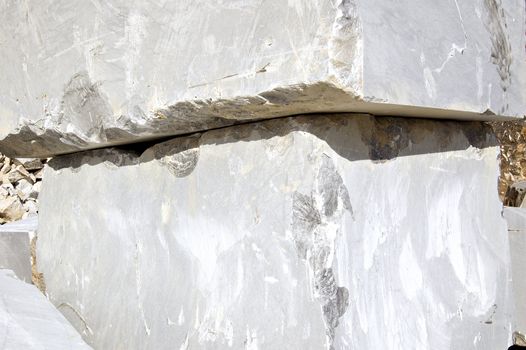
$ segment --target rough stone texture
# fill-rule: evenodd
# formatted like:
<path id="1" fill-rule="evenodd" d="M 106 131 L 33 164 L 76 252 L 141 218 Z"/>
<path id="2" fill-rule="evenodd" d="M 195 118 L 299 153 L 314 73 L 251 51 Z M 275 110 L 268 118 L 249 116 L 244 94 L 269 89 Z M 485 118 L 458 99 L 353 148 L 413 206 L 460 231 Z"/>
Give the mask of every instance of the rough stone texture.
<path id="1" fill-rule="evenodd" d="M 46 169 L 42 191 L 37 256 L 50 299 L 95 348 L 169 348 L 355 349 L 505 349 L 511 342 L 511 300 L 509 243 L 497 193 L 498 147 L 485 125 L 473 122 L 444 122 L 349 115 L 332 116 L 324 115 L 273 120 L 217 130 L 156 144 L 144 151 L 105 149 L 54 158 Z"/>
<path id="2" fill-rule="evenodd" d="M 27 219 L 12 223 L 0 226 L 0 269 L 8 269 L 14 272 L 18 279 L 26 282 L 31 283 L 32 279 L 31 264 L 30 241 L 35 235 L 37 227 L 37 220 L 35 216 Z"/>
<path id="3" fill-rule="evenodd" d="M 505 195 L 504 201 L 504 205 L 512 207 L 526 207 L 526 201 L 524 200 L 526 197 L 526 181 L 520 181 L 516 182 L 507 188 Z"/>
<path id="4" fill-rule="evenodd" d="M 92 349 L 82 339 L 76 331 L 45 297 L 33 286 L 17 279 L 11 270 L 0 269 L 0 342 L 2 349 L 11 350 L 19 349 L 36 350 L 46 349 L 61 350 Z"/>
<path id="5" fill-rule="evenodd" d="M 16 197 L 9 197 L 5 198 L 0 198 L 0 223 L 8 222 L 13 221 L 19 220 L 24 216 L 25 211 L 20 200 Z"/>
<path id="6" fill-rule="evenodd" d="M 0 225 L 7 222 L 11 222 L 26 218 L 32 215 L 36 215 L 38 212 L 37 200 L 40 189 L 42 177 L 42 171 L 46 160 L 34 159 L 12 159 L 0 154 Z"/>
<path id="7" fill-rule="evenodd" d="M 515 204 L 514 194 L 511 187 L 518 182 L 526 179 L 526 159 L 525 155 L 526 147 L 526 126 L 524 120 L 519 121 L 493 122 L 491 124 L 499 142 L 501 150 L 500 155 L 500 165 L 501 173 L 499 181 L 499 193 L 505 205 L 512 206 L 520 206 L 521 203 Z"/>
<path id="8" fill-rule="evenodd" d="M 33 158 L 21 158 L 17 159 L 13 159 L 13 162 L 18 165 L 21 165 L 25 169 L 29 171 L 34 171 L 38 170 L 43 169 L 44 165 L 44 164 L 41 159 Z"/>
<path id="9" fill-rule="evenodd" d="M 513 342 L 516 346 L 517 345 L 522 347 L 510 347 L 509 350 L 523 350 L 522 346 L 523 347 L 526 347 L 526 336 L 523 334 L 519 332 L 514 332 L 513 337 Z"/>
<path id="10" fill-rule="evenodd" d="M 508 224 L 509 237 L 510 241 L 510 249 L 512 265 L 512 276 L 515 301 L 514 305 L 516 317 L 515 330 L 519 331 L 523 334 L 526 334 L 526 273 L 525 269 L 526 265 L 526 208 L 516 208 L 504 207 L 504 216 Z"/>
<path id="11" fill-rule="evenodd" d="M 523 0 L 452 0 L 446 3 L 433 0 L 372 1 L 368 0 L 215 1 L 207 0 L 187 0 L 167 2 L 117 0 L 109 2 L 74 0 L 46 0 L 29 3 L 5 0 L 1 5 L 0 47 L 4 55 L 0 71 L 1 150 L 11 156 L 44 156 L 220 127 L 243 121 L 302 113 L 347 111 L 401 116 L 444 117 L 448 119 L 494 119 L 523 116 L 526 104 L 525 4 Z"/>

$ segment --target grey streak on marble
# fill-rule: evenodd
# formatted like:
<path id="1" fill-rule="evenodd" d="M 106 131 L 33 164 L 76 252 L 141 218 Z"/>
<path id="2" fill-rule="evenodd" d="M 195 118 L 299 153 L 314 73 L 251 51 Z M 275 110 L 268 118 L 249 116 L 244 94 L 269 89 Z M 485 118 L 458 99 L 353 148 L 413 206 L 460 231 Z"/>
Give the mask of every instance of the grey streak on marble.
<path id="1" fill-rule="evenodd" d="M 0 225 L 0 269 L 8 269 L 13 271 L 17 278 L 31 284 L 31 263 L 30 242 L 36 233 L 37 225 L 38 222 L 36 217 L 30 217 L 30 218 L 10 223 L 4 225 Z"/>
<path id="2" fill-rule="evenodd" d="M 344 315 L 349 303 L 349 289 L 337 285 L 330 256 L 336 240 L 341 233 L 337 225 L 341 222 L 344 211 L 349 210 L 352 214 L 352 209 L 348 193 L 343 181 L 330 157 L 322 157 L 321 165 L 317 175 L 315 189 L 307 195 L 297 192 L 293 193 L 292 214 L 292 227 L 293 239 L 299 256 L 306 261 L 313 276 L 312 286 L 313 292 L 316 299 L 320 300 L 328 341 L 328 346 L 332 348 L 335 336 L 335 331 L 339 324 L 339 318 Z"/>

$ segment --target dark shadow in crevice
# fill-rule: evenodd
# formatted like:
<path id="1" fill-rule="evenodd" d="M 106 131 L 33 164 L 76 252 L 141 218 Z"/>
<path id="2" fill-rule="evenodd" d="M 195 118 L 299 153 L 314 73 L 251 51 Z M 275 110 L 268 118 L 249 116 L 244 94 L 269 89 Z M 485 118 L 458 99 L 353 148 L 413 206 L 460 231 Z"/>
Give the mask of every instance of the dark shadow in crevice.
<path id="1" fill-rule="evenodd" d="M 205 145 L 217 145 L 230 143 L 268 140 L 274 137 L 283 137 L 296 132 L 308 133 L 325 142 L 338 154 L 349 161 L 368 160 L 375 162 L 386 162 L 394 158 L 426 154 L 465 150 L 471 147 L 479 149 L 497 146 L 497 141 L 490 126 L 483 122 L 437 120 L 414 118 L 376 117 L 371 115 L 343 113 L 332 114 L 312 114 L 266 120 L 225 127 L 194 134 L 155 140 L 115 147 L 91 150 L 56 157 L 48 164 L 55 170 L 67 167 L 77 168 L 83 165 L 96 165 L 102 162 L 109 162 L 117 166 L 128 166 L 150 161 Z M 153 149 L 153 152 L 145 152 Z"/>

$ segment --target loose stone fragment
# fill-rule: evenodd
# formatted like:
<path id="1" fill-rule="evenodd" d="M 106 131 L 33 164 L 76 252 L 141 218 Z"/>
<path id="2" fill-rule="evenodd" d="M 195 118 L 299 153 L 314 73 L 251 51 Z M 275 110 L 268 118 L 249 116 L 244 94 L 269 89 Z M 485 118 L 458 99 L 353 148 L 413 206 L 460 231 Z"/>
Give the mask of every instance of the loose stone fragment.
<path id="1" fill-rule="evenodd" d="M 5 183 L 5 184 L 0 185 L 1 190 L 2 188 L 3 193 L 7 192 L 7 195 L 10 196 L 15 196 L 16 194 L 16 192 L 13 186 L 9 183 Z"/>
<path id="2" fill-rule="evenodd" d="M 38 213 L 38 207 L 35 201 L 31 199 L 28 199 L 23 205 L 25 212 L 23 216 L 24 218 Z"/>
<path id="3" fill-rule="evenodd" d="M 515 207 L 522 207 L 526 206 L 526 204 L 524 200 L 526 196 L 526 181 L 519 181 L 509 186 L 505 194 L 504 199 L 504 204 L 508 206 Z"/>
<path id="4" fill-rule="evenodd" d="M 513 336 L 513 340 L 514 344 L 519 346 L 526 347 L 526 336 L 523 334 L 519 332 L 514 332 Z"/>
<path id="5" fill-rule="evenodd" d="M 34 192 L 32 183 L 27 180 L 23 179 L 18 182 L 16 189 L 17 194 L 22 201 L 26 201 Z"/>
<path id="6" fill-rule="evenodd" d="M 40 170 L 34 173 L 35 179 L 38 180 L 42 180 L 43 176 L 43 169 Z"/>
<path id="7" fill-rule="evenodd" d="M 1 170 L 0 168 L 0 176 L 2 176 L 6 174 L 8 174 L 11 169 L 11 165 L 9 163 L 4 163 L 2 166 Z"/>
<path id="8" fill-rule="evenodd" d="M 29 171 L 32 171 L 41 169 L 45 166 L 44 165 L 40 159 L 36 158 L 20 158 L 16 159 L 13 159 L 13 162 L 18 165 L 20 165 L 25 169 Z"/>
<path id="9" fill-rule="evenodd" d="M 41 189 L 42 182 L 40 181 L 33 185 L 29 194 L 29 198 L 32 199 L 36 200 L 38 197 L 39 193 Z"/>
<path id="10" fill-rule="evenodd" d="M 47 160 L 31 159 L 11 159 L 0 154 L 0 164 L 5 173 L 0 172 L 0 199 L 10 200 L 2 202 L 7 213 L 0 212 L 0 224 L 27 217 L 38 212 L 37 200 L 40 189 L 43 172 L 43 166 Z M 21 215 L 20 208 L 24 211 Z"/>
<path id="11" fill-rule="evenodd" d="M 3 185 L 1 186 L 0 187 L 0 199 L 5 199 L 8 195 L 9 197 L 9 192 Z"/>
<path id="12" fill-rule="evenodd" d="M 16 197 L 8 197 L 0 200 L 0 218 L 3 222 L 14 221 L 21 219 L 25 211 L 20 200 Z"/>
<path id="13" fill-rule="evenodd" d="M 7 174 L 7 178 L 10 183 L 14 184 L 23 179 L 31 180 L 30 174 L 28 173 L 26 169 L 22 168 L 24 167 L 20 165 L 18 165 Z"/>

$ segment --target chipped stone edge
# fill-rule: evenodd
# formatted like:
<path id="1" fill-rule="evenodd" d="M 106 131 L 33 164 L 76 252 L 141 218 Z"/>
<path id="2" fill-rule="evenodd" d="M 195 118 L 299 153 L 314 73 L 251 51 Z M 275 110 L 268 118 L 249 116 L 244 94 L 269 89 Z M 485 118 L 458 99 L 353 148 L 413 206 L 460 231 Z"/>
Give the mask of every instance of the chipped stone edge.
<path id="1" fill-rule="evenodd" d="M 24 120 L 18 128 L 0 140 L 0 152 L 12 157 L 37 157 L 42 158 L 92 149 L 140 142 L 210 130 L 238 124 L 301 114 L 324 113 L 354 113 L 392 116 L 486 121 L 495 120 L 512 120 L 517 118 L 498 116 L 492 113 L 477 111 L 457 111 L 435 108 L 387 104 L 360 97 L 336 84 L 325 82 L 318 82 L 310 84 L 300 84 L 277 88 L 252 96 L 241 96 L 230 99 L 216 99 L 183 101 L 154 111 L 148 116 L 143 113 L 139 113 L 140 118 L 128 116 L 121 116 L 115 119 L 112 124 L 100 125 L 95 132 L 89 129 L 88 134 L 82 134 L 72 125 L 45 125 L 42 120 L 37 122 Z"/>

